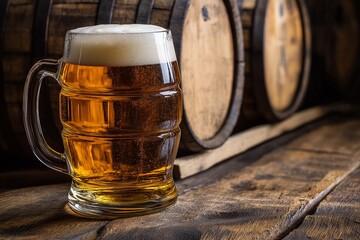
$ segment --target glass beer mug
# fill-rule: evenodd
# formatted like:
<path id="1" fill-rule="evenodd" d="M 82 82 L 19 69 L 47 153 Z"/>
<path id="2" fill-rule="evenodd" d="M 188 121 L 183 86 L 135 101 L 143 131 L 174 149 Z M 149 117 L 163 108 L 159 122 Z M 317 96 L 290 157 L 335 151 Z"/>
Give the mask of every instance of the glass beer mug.
<path id="1" fill-rule="evenodd" d="M 39 160 L 52 169 L 69 174 L 72 178 L 72 184 L 68 196 L 68 204 L 72 210 L 82 216 L 97 218 L 107 218 L 128 216 L 155 212 L 173 204 L 176 200 L 177 196 L 172 174 L 173 165 L 180 139 L 180 124 L 182 112 L 182 99 L 180 87 L 180 75 L 170 31 L 154 25 L 114 25 L 110 24 L 80 28 L 68 31 L 66 35 L 64 54 L 61 60 L 43 60 L 36 63 L 30 71 L 25 84 L 23 101 L 25 129 L 31 148 Z M 65 151 L 59 154 L 47 144 L 41 127 L 39 113 L 39 90 L 45 77 L 54 78 L 61 87 L 59 102 L 60 119 L 63 126 L 62 139 Z M 58 67 L 56 72 L 48 71 L 53 66 Z"/>

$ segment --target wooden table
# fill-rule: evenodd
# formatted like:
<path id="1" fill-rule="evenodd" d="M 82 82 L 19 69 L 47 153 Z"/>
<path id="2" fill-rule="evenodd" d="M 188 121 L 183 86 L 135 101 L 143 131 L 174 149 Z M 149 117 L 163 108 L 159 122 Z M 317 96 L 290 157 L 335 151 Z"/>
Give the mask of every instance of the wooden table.
<path id="1" fill-rule="evenodd" d="M 15 238 L 46 239 L 284 239 L 360 239 L 360 115 L 356 114 L 351 116 L 328 117 L 263 144 L 197 175 L 176 182 L 179 194 L 178 200 L 176 204 L 162 212 L 150 215 L 106 221 L 83 219 L 67 214 L 65 208 L 69 183 L 9 190 L 0 193 L 0 239 Z"/>

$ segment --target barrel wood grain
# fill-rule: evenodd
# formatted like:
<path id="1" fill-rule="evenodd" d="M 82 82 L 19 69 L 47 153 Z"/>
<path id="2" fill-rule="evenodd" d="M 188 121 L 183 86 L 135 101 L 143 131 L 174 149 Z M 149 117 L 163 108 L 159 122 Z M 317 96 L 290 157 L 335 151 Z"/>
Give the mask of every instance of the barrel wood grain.
<path id="1" fill-rule="evenodd" d="M 324 12 L 324 18 L 327 40 L 326 48 L 324 58 L 325 56 L 326 69 L 328 76 L 333 77 L 336 81 L 337 86 L 340 90 L 342 96 L 348 99 L 357 98 L 359 89 L 359 85 L 354 78 L 360 74 L 358 72 L 360 48 L 360 36 L 359 32 L 360 28 L 360 18 L 358 14 L 359 6 L 359 1 L 353 0 L 337 0 L 335 1 L 327 2 L 323 3 L 328 6 Z"/>
<path id="2" fill-rule="evenodd" d="M 106 19 L 111 21 L 106 23 L 120 23 L 118 24 L 134 23 L 136 18 L 136 13 L 138 6 L 139 0 L 116 0 L 114 4 L 109 0 L 99 4 L 98 0 L 87 1 L 81 0 L 73 0 L 69 1 L 65 0 L 53 0 L 53 3 L 51 7 L 51 14 L 49 17 L 49 28 L 48 32 L 49 42 L 48 49 L 50 58 L 59 58 L 63 55 L 63 51 L 65 35 L 67 30 L 79 27 L 94 25 L 98 22 L 105 23 L 105 16 L 100 16 L 100 19 L 97 19 L 98 14 L 105 14 L 99 10 L 108 11 L 107 15 L 112 15 L 111 19 Z M 108 1 L 108 5 L 104 3 Z M 97 8 L 101 5 L 101 9 Z"/>
<path id="3" fill-rule="evenodd" d="M 351 85 L 352 78 L 357 74 L 360 49 L 360 36 L 359 32 L 360 28 L 360 18 L 358 15 L 358 1 L 350 0 L 340 0 L 329 3 L 331 11 L 327 12 L 328 16 L 324 16 L 326 20 L 335 19 L 334 25 L 332 28 L 335 46 L 328 49 L 328 55 L 333 49 L 333 58 L 328 56 L 327 60 L 330 61 L 328 72 L 336 74 L 340 88 L 345 92 Z"/>
<path id="4" fill-rule="evenodd" d="M 232 34 L 228 13 L 225 5 L 222 1 L 206 0 L 201 1 L 190 1 L 184 21 L 180 64 L 182 68 L 182 88 L 184 95 L 184 109 L 186 113 L 186 119 L 193 133 L 201 140 L 209 139 L 215 136 L 226 120 L 228 110 L 231 105 L 231 101 L 234 75 L 234 44 L 232 40 Z"/>
<path id="5" fill-rule="evenodd" d="M 239 115 L 243 90 L 244 74 L 244 57 L 241 24 L 236 1 L 232 0 L 214 1 L 216 0 L 188 1 L 175 1 L 173 9 L 178 9 L 172 13 L 169 27 L 172 31 L 175 48 L 182 72 L 182 86 L 184 90 L 184 104 L 183 119 L 181 123 L 183 145 L 188 149 L 195 152 L 211 149 L 221 146 L 232 133 Z M 229 55 L 229 50 L 233 47 L 233 56 Z M 229 71 L 225 72 L 220 71 L 222 68 Z M 203 130 L 202 126 L 207 126 L 207 130 Z M 210 106 L 216 106 L 212 110 Z M 224 95 L 217 93 L 221 91 Z M 193 54 L 199 50 L 198 54 Z M 223 26 L 219 27 L 220 22 Z M 207 46 L 206 51 L 203 49 Z M 211 82 L 215 84 L 207 84 Z"/>
<path id="6" fill-rule="evenodd" d="M 312 40 L 313 46 L 312 57 L 313 61 L 311 72 L 310 90 L 307 97 L 308 104 L 320 104 L 326 102 L 343 100 L 352 101 L 358 100 L 360 86 L 359 75 L 360 37 L 360 18 L 358 13 L 360 9 L 360 2 L 356 0 L 335 0 L 331 1 L 321 0 L 306 0 L 307 6 L 309 10 L 311 21 Z M 318 98 L 319 92 L 321 92 L 321 98 Z"/>
<path id="7" fill-rule="evenodd" d="M 116 0 L 116 3 L 113 10 L 113 16 L 112 23 L 125 24 L 131 24 L 136 22 L 137 12 L 140 1 L 141 0 Z"/>
<path id="8" fill-rule="evenodd" d="M 30 155 L 31 151 L 24 134 L 24 129 L 22 121 L 22 95 L 24 79 L 31 67 L 33 58 L 31 52 L 32 44 L 31 37 L 33 29 L 33 21 L 19 21 L 19 19 L 33 19 L 35 15 L 36 0 L 7 0 L 6 3 L 5 14 L 3 15 L 2 38 L 1 45 L 2 57 L 1 61 L 2 67 L 1 94 L 5 102 L 1 105 L 2 117 L 5 129 L 3 133 L 6 134 L 5 139 L 7 147 L 5 149 L 9 155 L 14 156 L 19 154 L 17 151 L 19 145 L 23 146 L 23 152 Z"/>
<path id="9" fill-rule="evenodd" d="M 55 59 L 59 59 L 63 54 L 64 42 L 66 31 L 70 29 L 96 24 L 96 17 L 95 17 L 97 13 L 98 1 L 93 1 L 73 0 L 69 1 L 65 0 L 53 0 L 53 3 L 51 7 L 51 14 L 48 21 L 49 22 L 48 33 L 48 55 L 47 57 Z"/>
<path id="10" fill-rule="evenodd" d="M 170 22 L 172 10 L 175 0 L 154 0 L 154 4 L 152 9 L 150 21 L 149 23 L 152 24 L 164 27 L 164 28 L 168 28 Z"/>
<path id="11" fill-rule="evenodd" d="M 296 91 L 301 81 L 301 74 L 303 66 L 303 57 L 304 37 L 301 13 L 301 9 L 297 7 L 296 1 L 282 1 L 270 0 L 266 9 L 263 40 L 265 48 L 264 53 L 264 63 L 265 83 L 271 106 L 277 111 L 283 111 L 291 106 L 294 97 L 297 93 Z"/>
<path id="12" fill-rule="evenodd" d="M 209 239 L 279 239 L 285 237 L 313 212 L 324 199 L 345 180 L 360 166 L 360 127 L 360 116 L 347 119 L 335 117 L 309 132 L 284 145 L 278 145 L 270 152 L 263 155 L 256 149 L 226 162 L 203 173 L 177 182 L 179 197 L 176 204 L 162 212 L 151 215 L 107 221 L 82 219 L 65 213 L 66 195 L 69 184 L 53 185 L 8 191 L 0 194 L 0 237 L 30 237 L 39 239 L 52 238 L 72 239 L 77 238 L 94 239 L 98 238 L 109 239 L 129 238 L 134 239 L 198 239 L 202 238 Z M 340 206 L 347 207 L 345 195 L 341 199 L 345 200 L 344 206 L 340 201 Z"/>
<path id="13" fill-rule="evenodd" d="M 305 106 L 312 106 L 317 104 L 321 104 L 327 102 L 333 101 L 339 97 L 336 93 L 337 91 L 334 87 L 334 80 L 325 77 L 325 66 L 324 59 L 325 47 L 325 43 L 327 38 L 326 33 L 327 29 L 322 25 L 325 8 L 322 0 L 315 1 L 313 0 L 306 0 L 306 4 L 309 14 L 311 25 L 311 32 L 312 50 L 311 54 L 312 62 L 310 72 L 310 80 L 308 89 L 305 100 Z M 322 93 L 322 97 L 318 98 L 320 88 Z M 330 80 L 332 84 L 329 83 Z"/>
<path id="14" fill-rule="evenodd" d="M 6 108 L 6 103 L 4 94 L 0 94 L 0 107 L 1 105 L 0 112 L 0 147 L 1 151 L 7 152 L 11 152 L 10 151 L 11 146 L 14 146 L 14 140 L 9 140 L 9 142 L 6 138 L 11 134 L 11 132 L 8 128 L 9 125 L 10 127 L 10 121 L 7 115 Z M 7 10 L 9 5 L 9 1 L 7 0 L 5 1 L 1 1 L 0 4 L 0 64 L 0 92 L 3 93 L 4 91 L 4 87 L 2 83 L 4 82 L 3 59 L 3 48 L 4 36 L 5 18 L 5 14 Z"/>
<path id="15" fill-rule="evenodd" d="M 321 202 L 314 213 L 306 217 L 300 226 L 293 230 L 286 239 L 360 239 L 360 169 L 358 169 L 348 177 L 327 196 L 324 201 Z"/>
<path id="16" fill-rule="evenodd" d="M 151 24 L 160 26 L 165 28 L 169 28 L 170 21 L 174 3 L 174 0 L 167 0 L 169 1 L 161 0 L 144 0 L 140 1 L 139 6 L 137 12 L 136 23 L 145 24 Z"/>
<path id="17" fill-rule="evenodd" d="M 274 0 L 259 1 L 253 0 L 238 0 L 239 7 L 243 29 L 246 67 L 245 72 L 245 85 L 243 106 L 237 129 L 242 129 L 252 125 L 266 121 L 275 122 L 285 119 L 290 116 L 300 108 L 307 88 L 311 57 L 310 56 L 311 50 L 310 25 L 306 8 L 303 0 L 294 0 L 290 1 Z"/>
<path id="18" fill-rule="evenodd" d="M 33 26 L 34 30 L 33 31 L 31 42 L 32 46 L 31 51 L 33 54 L 33 62 L 36 62 L 46 57 L 47 55 L 47 41 L 48 25 L 48 21 L 50 13 L 52 2 L 52 0 L 38 0 L 35 11 L 35 16 Z"/>

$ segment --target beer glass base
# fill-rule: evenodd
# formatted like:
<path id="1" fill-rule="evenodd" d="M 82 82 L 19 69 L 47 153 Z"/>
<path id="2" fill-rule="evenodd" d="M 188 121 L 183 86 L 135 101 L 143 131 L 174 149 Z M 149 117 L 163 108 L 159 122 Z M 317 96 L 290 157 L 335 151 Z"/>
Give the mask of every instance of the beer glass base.
<path id="1" fill-rule="evenodd" d="M 110 189 L 106 191 L 103 189 L 96 191 L 97 190 L 79 189 L 73 181 L 68 197 L 68 207 L 72 210 L 72 214 L 80 217 L 102 219 L 122 218 L 149 214 L 158 212 L 174 204 L 177 199 L 176 189 L 174 183 L 169 184 L 165 187 L 154 189 L 154 187 L 140 188 L 139 187 L 135 188 Z"/>

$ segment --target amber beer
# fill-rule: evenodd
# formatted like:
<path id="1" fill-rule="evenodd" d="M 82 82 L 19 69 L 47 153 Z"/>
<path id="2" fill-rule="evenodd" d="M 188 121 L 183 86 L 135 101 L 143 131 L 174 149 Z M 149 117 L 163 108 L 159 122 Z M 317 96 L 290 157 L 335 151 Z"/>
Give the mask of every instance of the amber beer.
<path id="1" fill-rule="evenodd" d="M 173 165 L 180 139 L 180 130 L 179 126 L 182 112 L 182 98 L 179 86 L 180 76 L 170 32 L 162 28 L 150 25 L 100 25 L 72 30 L 67 33 L 64 55 L 60 61 L 57 80 L 61 84 L 60 101 L 60 115 L 63 128 L 62 134 L 68 170 L 73 179 L 69 195 L 69 205 L 75 212 L 92 217 L 112 217 L 146 213 L 159 210 L 174 203 L 177 196 L 172 174 Z"/>

